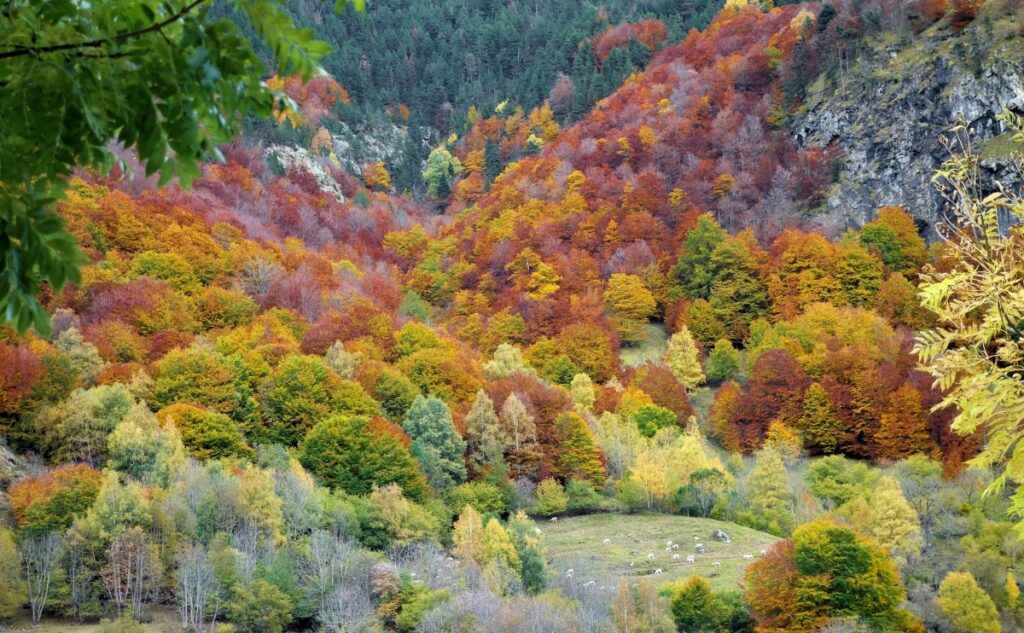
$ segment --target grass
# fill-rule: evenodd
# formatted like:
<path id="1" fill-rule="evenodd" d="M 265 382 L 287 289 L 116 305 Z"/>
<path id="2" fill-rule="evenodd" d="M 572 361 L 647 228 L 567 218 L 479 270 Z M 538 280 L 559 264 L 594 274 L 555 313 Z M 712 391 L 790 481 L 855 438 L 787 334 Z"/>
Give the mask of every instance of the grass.
<path id="1" fill-rule="evenodd" d="M 699 574 L 708 578 L 714 588 L 722 590 L 736 588 L 743 579 L 744 568 L 753 561 L 742 558 L 746 553 L 757 557 L 779 539 L 771 535 L 730 523 L 707 519 L 657 514 L 595 514 L 583 516 L 561 518 L 555 523 L 546 522 L 542 525 L 552 572 L 561 575 L 572 567 L 576 583 L 593 580 L 600 586 L 615 587 L 619 578 L 634 576 L 669 581 Z M 711 534 L 717 529 L 721 529 L 733 539 L 731 543 L 719 543 Z M 707 547 L 707 553 L 702 555 L 695 552 L 695 536 Z M 681 544 L 678 551 L 666 551 L 666 544 L 670 539 Z M 695 563 L 685 563 L 686 557 L 691 554 L 696 556 Z M 721 562 L 721 567 L 713 567 L 711 562 Z M 653 573 L 659 568 L 664 571 L 659 576 Z M 672 560 L 673 554 L 679 554 L 679 560 Z M 604 545 L 606 537 L 612 542 Z"/>
<path id="2" fill-rule="evenodd" d="M 664 326 L 658 323 L 649 323 L 645 325 L 646 331 L 646 339 L 632 346 L 623 346 L 620 351 L 620 361 L 627 366 L 636 366 L 650 360 L 657 360 L 663 357 L 666 350 L 669 336 Z"/>
<path id="3" fill-rule="evenodd" d="M 37 625 L 32 624 L 29 612 L 26 608 L 8 624 L 7 628 L 0 624 L 0 631 L 7 632 L 58 633 L 72 631 L 76 633 L 99 633 L 103 625 L 98 623 L 77 624 L 71 621 L 54 618 L 45 618 Z M 182 633 L 181 622 L 175 610 L 165 606 L 151 606 L 146 611 L 147 616 L 153 620 L 142 625 L 147 633 Z"/>

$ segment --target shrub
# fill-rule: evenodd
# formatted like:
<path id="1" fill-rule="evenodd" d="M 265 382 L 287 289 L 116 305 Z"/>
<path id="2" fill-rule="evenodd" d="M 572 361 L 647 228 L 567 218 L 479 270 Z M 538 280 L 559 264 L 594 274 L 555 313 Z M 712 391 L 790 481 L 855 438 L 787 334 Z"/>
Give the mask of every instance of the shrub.
<path id="1" fill-rule="evenodd" d="M 563 487 L 558 481 L 549 478 L 544 480 L 537 486 L 536 493 L 537 501 L 533 509 L 535 513 L 545 516 L 549 516 L 563 512 L 568 508 L 568 498 Z"/>

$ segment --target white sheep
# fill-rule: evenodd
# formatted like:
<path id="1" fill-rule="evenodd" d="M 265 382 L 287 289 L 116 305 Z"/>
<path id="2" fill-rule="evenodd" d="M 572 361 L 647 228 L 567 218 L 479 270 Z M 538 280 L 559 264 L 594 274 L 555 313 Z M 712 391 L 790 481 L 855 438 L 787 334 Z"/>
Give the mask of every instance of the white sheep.
<path id="1" fill-rule="evenodd" d="M 694 540 L 695 542 L 699 542 L 700 541 L 700 537 L 698 536 L 694 536 Z"/>
<path id="2" fill-rule="evenodd" d="M 661 568 L 657 568 L 654 572 L 655 575 L 659 575 L 663 573 Z"/>
<path id="3" fill-rule="evenodd" d="M 574 578 L 574 569 L 570 568 L 565 573 L 565 578 L 570 579 Z"/>
<path id="4" fill-rule="evenodd" d="M 677 550 L 679 549 L 679 545 L 678 543 L 674 543 L 671 547 L 672 550 Z"/>
<path id="5" fill-rule="evenodd" d="M 592 580 L 591 581 L 587 581 L 583 586 L 585 588 L 590 589 L 596 586 L 596 582 Z"/>
<path id="6" fill-rule="evenodd" d="M 539 528 L 535 527 L 534 530 L 536 534 L 541 534 L 542 532 Z"/>
<path id="7" fill-rule="evenodd" d="M 667 547 L 671 547 L 673 542 L 671 541 L 673 540 L 668 540 L 667 543 Z"/>
<path id="8" fill-rule="evenodd" d="M 694 563 L 695 561 L 695 556 L 693 555 L 688 555 L 686 559 L 686 562 L 689 563 Z"/>
<path id="9" fill-rule="evenodd" d="M 713 567 L 721 567 L 722 563 L 720 562 L 713 562 L 711 563 Z"/>
<path id="10" fill-rule="evenodd" d="M 749 560 L 753 559 L 753 555 L 749 554 L 745 554 L 741 557 L 745 560 Z"/>
<path id="11" fill-rule="evenodd" d="M 611 543 L 611 541 L 609 538 L 605 538 L 602 543 L 606 545 Z"/>
<path id="12" fill-rule="evenodd" d="M 653 560 L 654 559 L 654 555 L 653 553 L 649 553 L 647 556 L 648 561 L 649 560 Z"/>
<path id="13" fill-rule="evenodd" d="M 672 560 L 675 561 L 679 560 L 680 559 L 680 555 L 679 554 L 675 554 L 672 556 Z"/>
<path id="14" fill-rule="evenodd" d="M 558 518 L 556 517 L 552 517 L 550 520 L 550 522 L 554 523 L 557 522 Z"/>
<path id="15" fill-rule="evenodd" d="M 767 550 L 762 549 L 760 553 L 762 557 L 763 556 L 766 556 L 767 552 Z"/>

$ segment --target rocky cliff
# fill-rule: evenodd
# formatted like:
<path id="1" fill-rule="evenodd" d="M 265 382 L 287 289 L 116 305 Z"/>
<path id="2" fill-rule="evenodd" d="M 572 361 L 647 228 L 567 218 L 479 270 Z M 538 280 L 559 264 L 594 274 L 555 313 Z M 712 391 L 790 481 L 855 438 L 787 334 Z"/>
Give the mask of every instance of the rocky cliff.
<path id="1" fill-rule="evenodd" d="M 817 221 L 823 226 L 859 226 L 872 218 L 878 206 L 894 204 L 908 208 L 931 237 L 943 212 L 942 201 L 930 181 L 934 171 L 948 155 L 939 139 L 959 117 L 967 121 L 981 142 L 980 150 L 989 186 L 998 178 L 1011 185 L 1014 177 L 1007 168 L 1008 136 L 995 118 L 1003 109 L 1024 110 L 1024 42 L 1020 25 L 1010 20 L 985 19 L 958 33 L 941 23 L 919 35 L 870 43 L 844 72 L 818 77 L 809 89 L 805 107 L 792 123 L 791 130 L 801 144 L 820 147 L 835 143 L 842 151 L 841 172 Z"/>

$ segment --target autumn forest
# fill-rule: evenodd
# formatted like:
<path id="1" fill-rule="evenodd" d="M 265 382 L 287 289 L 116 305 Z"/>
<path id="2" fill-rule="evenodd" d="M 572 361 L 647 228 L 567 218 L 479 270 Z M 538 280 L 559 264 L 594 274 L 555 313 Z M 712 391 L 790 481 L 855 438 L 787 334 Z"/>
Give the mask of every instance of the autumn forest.
<path id="1" fill-rule="evenodd" d="M 100 632 L 569 633 L 994 633 L 1024 630 L 1018 557 L 1024 557 L 1024 231 L 1024 5 L 1017 0 L 897 0 L 609 2 L 151 0 L 99 3 L 16 0 L 0 4 L 0 583 L 0 630 Z M 938 99 L 949 116 L 911 106 Z"/>

